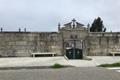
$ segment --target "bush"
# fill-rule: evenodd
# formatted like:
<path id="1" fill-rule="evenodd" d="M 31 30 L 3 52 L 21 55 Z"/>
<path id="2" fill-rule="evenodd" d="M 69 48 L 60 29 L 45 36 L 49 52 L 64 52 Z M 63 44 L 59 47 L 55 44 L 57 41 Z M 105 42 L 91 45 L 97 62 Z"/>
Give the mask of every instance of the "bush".
<path id="1" fill-rule="evenodd" d="M 55 68 L 60 68 L 65 67 L 63 65 L 56 63 L 50 67 Z"/>
<path id="2" fill-rule="evenodd" d="M 120 62 L 116 62 L 118 63 L 108 64 L 102 64 L 97 67 L 120 67 Z"/>

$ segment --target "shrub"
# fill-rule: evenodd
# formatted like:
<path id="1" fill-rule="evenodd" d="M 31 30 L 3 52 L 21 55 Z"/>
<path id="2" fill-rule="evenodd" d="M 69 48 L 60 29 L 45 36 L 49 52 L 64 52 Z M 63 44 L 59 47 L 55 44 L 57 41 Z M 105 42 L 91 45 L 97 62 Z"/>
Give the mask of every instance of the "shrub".
<path id="1" fill-rule="evenodd" d="M 55 68 L 60 68 L 65 67 L 63 65 L 56 63 L 50 67 Z"/>
<path id="2" fill-rule="evenodd" d="M 120 67 L 120 62 L 116 62 L 118 63 L 108 64 L 102 64 L 97 67 Z"/>

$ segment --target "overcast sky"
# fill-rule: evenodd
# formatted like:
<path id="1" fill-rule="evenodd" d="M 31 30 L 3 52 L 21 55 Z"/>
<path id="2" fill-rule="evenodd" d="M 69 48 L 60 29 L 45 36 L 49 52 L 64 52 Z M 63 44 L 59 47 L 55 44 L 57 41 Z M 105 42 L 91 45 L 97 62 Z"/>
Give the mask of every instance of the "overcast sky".
<path id="1" fill-rule="evenodd" d="M 3 27 L 5 31 L 6 30 L 13 31 L 17 31 L 19 27 L 23 30 L 25 28 L 27 28 L 28 31 L 57 31 L 57 25 L 60 21 L 61 25 L 71 21 L 74 18 L 79 22 L 85 25 L 86 25 L 89 23 L 91 24 L 96 17 L 100 16 L 104 22 L 104 24 L 107 29 L 107 31 L 120 31 L 120 0 L 0 0 L 0 27 Z"/>

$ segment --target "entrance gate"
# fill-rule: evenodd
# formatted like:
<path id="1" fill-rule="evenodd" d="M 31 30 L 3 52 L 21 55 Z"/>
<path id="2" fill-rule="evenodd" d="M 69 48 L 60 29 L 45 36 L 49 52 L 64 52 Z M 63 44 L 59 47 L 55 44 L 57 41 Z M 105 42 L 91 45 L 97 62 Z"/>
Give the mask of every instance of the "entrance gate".
<path id="1" fill-rule="evenodd" d="M 66 49 L 66 55 L 68 59 L 82 59 L 83 57 L 82 49 L 74 48 L 70 48 L 72 49 Z"/>

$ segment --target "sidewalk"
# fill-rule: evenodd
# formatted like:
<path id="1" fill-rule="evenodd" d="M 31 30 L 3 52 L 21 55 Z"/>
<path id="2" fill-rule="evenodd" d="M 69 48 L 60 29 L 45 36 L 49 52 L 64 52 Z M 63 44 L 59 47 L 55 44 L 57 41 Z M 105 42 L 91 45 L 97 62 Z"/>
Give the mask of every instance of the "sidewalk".
<path id="1" fill-rule="evenodd" d="M 68 66 L 69 64 L 67 60 L 63 57 L 37 57 L 39 58 L 35 57 L 37 58 L 29 57 L 17 57 L 15 58 L 0 58 L 0 69 L 16 68 L 46 68 L 56 63 L 58 63 L 62 65 Z"/>
<path id="2" fill-rule="evenodd" d="M 72 65 L 78 67 L 94 67 L 101 64 L 109 64 L 117 62 L 120 62 L 120 56 L 114 56 L 116 57 L 110 56 L 87 56 L 93 60 L 88 61 L 90 60 L 68 60 L 71 66 Z"/>
<path id="3" fill-rule="evenodd" d="M 116 57 L 104 56 L 88 56 L 88 57 L 93 59 L 89 61 L 87 60 L 67 60 L 63 57 L 62 56 L 60 57 L 35 57 L 37 58 L 29 57 L 23 57 L 7 58 L 0 58 L 0 69 L 16 68 L 47 68 L 56 63 L 58 63 L 62 65 L 68 66 L 83 67 L 96 67 L 98 65 L 108 63 L 108 64 L 118 62 L 120 61 L 120 57 Z"/>

